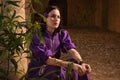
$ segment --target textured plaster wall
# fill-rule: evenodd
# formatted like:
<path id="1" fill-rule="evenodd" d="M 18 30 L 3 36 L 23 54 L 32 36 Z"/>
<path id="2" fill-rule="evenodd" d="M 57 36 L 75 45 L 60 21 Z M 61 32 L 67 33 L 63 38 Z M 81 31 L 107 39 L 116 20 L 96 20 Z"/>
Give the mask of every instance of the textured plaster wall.
<path id="1" fill-rule="evenodd" d="M 80 26 L 78 27 L 82 26 L 81 27 L 90 25 L 91 26 L 95 26 L 95 13 L 96 5 L 95 0 L 91 1 L 92 0 L 73 0 L 75 1 L 71 0 L 67 0 L 68 4 L 68 17 L 67 15 L 68 19 L 68 25 L 75 26 Z"/>
<path id="2" fill-rule="evenodd" d="M 102 25 L 102 0 L 98 0 L 96 1 L 96 5 L 95 18 L 95 24 L 97 27 L 101 27 Z"/>
<path id="3" fill-rule="evenodd" d="M 120 0 L 105 0 L 107 1 L 101 0 L 73 0 L 75 1 L 71 0 L 67 0 L 67 4 L 68 8 L 67 13 L 68 11 L 67 17 L 67 21 L 69 22 L 67 22 L 70 27 L 74 26 L 77 27 L 83 27 L 88 26 L 93 27 L 95 26 L 100 28 L 107 29 L 111 31 L 119 32 L 120 34 Z"/>
<path id="4" fill-rule="evenodd" d="M 109 0 L 109 13 L 108 17 L 109 15 L 108 20 L 108 28 L 112 31 L 119 32 L 120 34 L 120 0 Z"/>

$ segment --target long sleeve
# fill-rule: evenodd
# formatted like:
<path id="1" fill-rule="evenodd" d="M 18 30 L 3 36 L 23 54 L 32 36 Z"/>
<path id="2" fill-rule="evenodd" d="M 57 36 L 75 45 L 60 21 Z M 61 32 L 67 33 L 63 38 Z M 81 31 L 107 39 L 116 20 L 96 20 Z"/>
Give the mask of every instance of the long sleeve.
<path id="1" fill-rule="evenodd" d="M 76 47 L 72 41 L 69 34 L 67 30 L 62 29 L 60 33 L 61 46 L 63 47 L 61 47 L 63 52 L 66 52 L 64 51 L 69 50 L 73 48 L 77 48 Z"/>
<path id="2" fill-rule="evenodd" d="M 30 47 L 30 48 L 32 52 L 33 58 L 37 60 L 40 64 L 45 64 L 45 62 L 52 53 L 51 50 L 48 50 L 43 43 L 41 43 L 36 35 L 33 35 L 32 41 Z"/>

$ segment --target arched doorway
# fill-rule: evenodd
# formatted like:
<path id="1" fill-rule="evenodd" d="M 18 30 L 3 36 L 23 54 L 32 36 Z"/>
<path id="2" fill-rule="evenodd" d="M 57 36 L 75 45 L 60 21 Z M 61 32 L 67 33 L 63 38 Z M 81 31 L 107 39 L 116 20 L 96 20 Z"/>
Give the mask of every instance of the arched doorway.
<path id="1" fill-rule="evenodd" d="M 67 1 L 65 0 L 49 0 L 48 6 L 49 5 L 55 5 L 59 7 L 61 9 L 62 21 L 63 26 L 66 26 L 67 24 Z"/>

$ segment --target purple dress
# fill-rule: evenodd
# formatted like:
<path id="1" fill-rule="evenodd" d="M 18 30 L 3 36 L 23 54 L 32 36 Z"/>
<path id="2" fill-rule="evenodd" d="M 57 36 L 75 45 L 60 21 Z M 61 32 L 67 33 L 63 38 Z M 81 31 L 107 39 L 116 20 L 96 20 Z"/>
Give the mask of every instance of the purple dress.
<path id="1" fill-rule="evenodd" d="M 30 48 L 32 52 L 33 58 L 29 64 L 28 69 L 28 76 L 27 76 L 28 78 L 43 77 L 47 78 L 49 80 L 65 80 L 66 76 L 65 77 L 66 73 L 66 72 L 65 68 L 61 67 L 55 66 L 46 65 L 45 62 L 48 58 L 49 56 L 54 57 L 58 59 L 59 59 L 61 55 L 61 50 L 64 54 L 65 51 L 70 49 L 75 48 L 75 46 L 71 40 L 71 39 L 67 31 L 63 29 L 62 29 L 58 32 L 54 33 L 54 34 L 52 37 L 47 30 L 43 32 L 42 36 L 43 36 L 44 41 L 40 41 L 36 35 L 37 34 L 34 34 L 32 40 Z M 73 72 L 73 76 L 71 80 L 89 80 L 88 76 L 87 74 L 83 76 L 78 76 L 78 73 L 74 71 Z"/>

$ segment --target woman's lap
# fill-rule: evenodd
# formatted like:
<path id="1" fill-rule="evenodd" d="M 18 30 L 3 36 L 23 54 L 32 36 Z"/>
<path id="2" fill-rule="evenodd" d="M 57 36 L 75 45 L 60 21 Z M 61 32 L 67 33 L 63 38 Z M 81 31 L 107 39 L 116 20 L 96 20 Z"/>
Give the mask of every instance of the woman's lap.
<path id="1" fill-rule="evenodd" d="M 42 73 L 44 74 L 39 77 L 44 77 L 48 79 L 49 80 L 66 80 L 66 76 L 67 74 L 66 73 L 67 69 L 63 67 L 49 66 L 47 66 L 44 73 Z M 72 75 L 71 80 L 90 80 L 89 75 L 88 74 L 82 75 L 84 76 L 79 76 L 77 72 L 77 71 L 72 70 L 72 73 L 73 77 Z M 74 59 L 70 59 L 69 61 L 74 62 L 76 63 Z"/>

